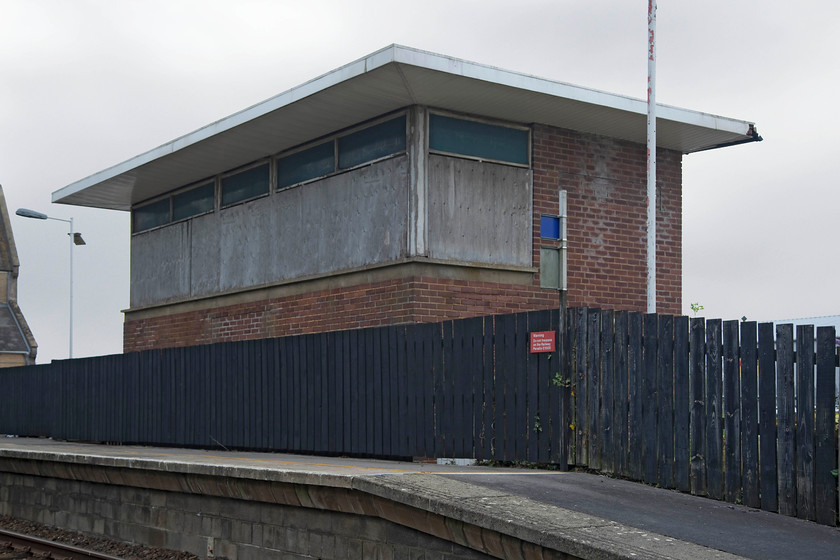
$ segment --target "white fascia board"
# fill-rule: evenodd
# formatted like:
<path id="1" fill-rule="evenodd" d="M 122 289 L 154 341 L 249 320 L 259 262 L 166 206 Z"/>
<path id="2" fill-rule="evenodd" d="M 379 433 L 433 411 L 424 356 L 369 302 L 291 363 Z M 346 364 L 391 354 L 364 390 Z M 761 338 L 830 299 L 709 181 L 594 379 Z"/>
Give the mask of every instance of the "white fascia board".
<path id="1" fill-rule="evenodd" d="M 394 55 L 388 60 L 452 74 L 561 98 L 642 115 L 647 115 L 647 103 L 643 100 L 555 81 L 445 56 L 393 45 Z M 706 128 L 747 135 L 752 127 L 752 123 L 657 103 L 657 118 Z"/>
<path id="2" fill-rule="evenodd" d="M 514 72 L 487 65 L 475 63 L 455 58 L 394 45 L 394 61 L 433 70 L 543 94 L 640 114 L 646 113 L 646 103 L 642 100 L 546 79 L 527 74 Z"/>
<path id="3" fill-rule="evenodd" d="M 644 116 L 647 111 L 646 101 L 549 80 L 398 45 L 391 45 L 231 115 L 126 161 L 96 173 L 52 193 L 52 202 L 58 202 L 93 186 L 120 177 L 121 188 L 131 188 L 133 181 L 132 171 L 142 166 L 191 146 L 344 82 L 392 63 L 403 64 L 523 90 Z M 747 136 L 752 127 L 750 123 L 658 104 L 658 119 Z M 404 84 L 410 95 L 414 98 L 409 79 Z"/>
<path id="4" fill-rule="evenodd" d="M 657 104 L 657 119 L 667 120 L 696 126 L 708 129 L 749 136 L 754 127 L 753 123 L 746 121 L 738 120 L 707 113 L 699 112 L 671 106 Z"/>
<path id="5" fill-rule="evenodd" d="M 56 202 L 102 182 L 130 172 L 134 169 L 205 140 L 307 97 L 342 82 L 366 72 L 366 59 L 360 59 L 261 102 L 203 127 L 135 157 L 75 182 L 52 193 L 52 202 Z"/>

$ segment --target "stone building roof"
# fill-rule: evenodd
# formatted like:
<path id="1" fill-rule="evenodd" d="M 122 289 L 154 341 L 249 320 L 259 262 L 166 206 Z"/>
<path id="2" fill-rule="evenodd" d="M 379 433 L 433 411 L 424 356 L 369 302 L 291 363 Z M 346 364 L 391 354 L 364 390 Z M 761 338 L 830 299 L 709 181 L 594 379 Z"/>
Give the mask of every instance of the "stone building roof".
<path id="1" fill-rule="evenodd" d="M 26 364 L 34 364 L 37 352 L 37 343 L 18 305 L 17 298 L 17 283 L 19 264 L 13 233 L 3 190 L 0 185 L 0 276 L 5 276 L 5 281 L 0 285 L 5 289 L 5 293 L 0 293 L 0 354 L 24 354 Z"/>

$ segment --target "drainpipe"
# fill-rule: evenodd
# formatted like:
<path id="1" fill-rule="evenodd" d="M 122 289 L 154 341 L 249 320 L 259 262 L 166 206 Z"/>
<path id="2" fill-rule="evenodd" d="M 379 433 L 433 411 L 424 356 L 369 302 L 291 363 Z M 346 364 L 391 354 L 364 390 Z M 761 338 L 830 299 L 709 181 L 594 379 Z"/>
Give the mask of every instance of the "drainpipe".
<path id="1" fill-rule="evenodd" d="M 655 90 L 655 63 L 656 53 L 655 40 L 656 6 L 655 0 L 648 0 L 648 73 L 647 106 L 648 110 L 647 123 L 647 313 L 656 313 L 657 308 L 656 295 L 656 169 L 656 113 Z"/>

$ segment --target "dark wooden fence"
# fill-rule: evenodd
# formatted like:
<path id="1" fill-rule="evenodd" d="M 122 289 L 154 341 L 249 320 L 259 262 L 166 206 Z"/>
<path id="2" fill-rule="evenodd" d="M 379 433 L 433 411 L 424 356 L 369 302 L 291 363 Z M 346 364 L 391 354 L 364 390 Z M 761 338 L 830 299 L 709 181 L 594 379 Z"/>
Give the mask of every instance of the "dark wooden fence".
<path id="1" fill-rule="evenodd" d="M 559 391 L 550 381 L 560 366 L 546 354 L 528 353 L 528 332 L 556 330 L 559 313 L 555 310 L 423 324 L 356 330 L 160 350 L 56 362 L 49 364 L 0 371 L 0 433 L 91 441 L 287 451 L 305 453 L 389 457 L 470 457 L 492 460 L 567 463 L 560 433 L 568 391 Z"/>
<path id="2" fill-rule="evenodd" d="M 837 502 L 836 348 L 834 328 L 797 327 L 796 338 L 791 325 L 743 323 L 571 308 L 561 329 L 557 310 L 219 344 L 72 360 L 0 371 L 0 433 L 86 441 L 384 457 L 455 457 L 574 465 L 666 487 L 835 525 Z M 555 353 L 530 353 L 529 332 L 560 330 Z"/>
<path id="3" fill-rule="evenodd" d="M 568 335 L 574 383 L 574 432 L 570 460 L 577 465 L 660 486 L 833 525 L 836 521 L 838 494 L 836 473 L 838 456 L 837 415 L 837 352 L 834 328 L 801 326 L 782 325 L 747 322 L 695 319 L 587 309 L 570 310 Z"/>

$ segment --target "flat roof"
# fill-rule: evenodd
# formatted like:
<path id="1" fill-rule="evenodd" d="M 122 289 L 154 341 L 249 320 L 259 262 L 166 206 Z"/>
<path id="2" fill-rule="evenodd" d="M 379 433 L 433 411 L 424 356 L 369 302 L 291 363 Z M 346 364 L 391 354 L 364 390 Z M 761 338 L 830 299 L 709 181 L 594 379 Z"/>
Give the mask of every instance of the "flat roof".
<path id="1" fill-rule="evenodd" d="M 393 44 L 271 98 L 119 164 L 103 170 L 54 192 L 51 201 L 58 203 L 129 211 L 132 205 L 186 185 L 251 162 L 380 115 L 412 104 L 523 123 L 539 123 L 646 144 L 647 101 L 566 84 Z M 753 123 L 657 104 L 657 146 L 688 153 L 760 139 Z"/>

